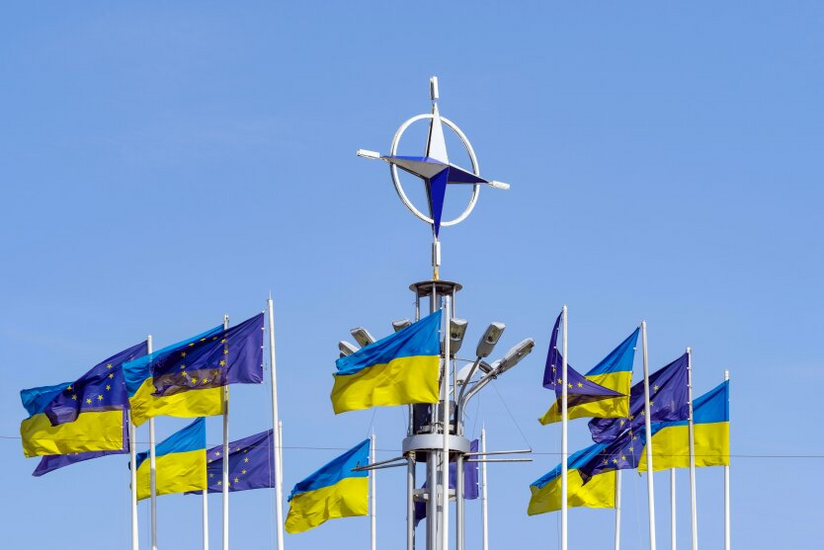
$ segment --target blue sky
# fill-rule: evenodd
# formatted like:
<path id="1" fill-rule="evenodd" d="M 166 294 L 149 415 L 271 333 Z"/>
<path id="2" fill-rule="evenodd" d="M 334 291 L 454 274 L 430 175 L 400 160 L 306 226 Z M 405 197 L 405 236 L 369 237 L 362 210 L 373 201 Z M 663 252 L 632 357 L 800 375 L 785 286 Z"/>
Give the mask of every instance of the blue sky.
<path id="1" fill-rule="evenodd" d="M 238 322 L 262 309 L 270 288 L 276 301 L 278 363 L 284 427 L 286 489 L 375 428 L 380 459 L 396 456 L 404 431 L 401 408 L 333 415 L 328 398 L 337 342 L 358 324 L 381 336 L 391 331 L 389 321 L 414 314 L 410 282 L 429 278 L 429 230 L 399 204 L 384 167 L 355 157 L 357 147 L 386 151 L 399 123 L 429 108 L 427 79 L 440 76 L 442 113 L 469 134 L 485 176 L 512 183 L 511 191 L 483 190 L 476 210 L 464 224 L 443 230 L 443 277 L 463 283 L 457 306 L 473 342 L 490 320 L 508 323 L 499 352 L 530 335 L 538 342 L 532 356 L 481 394 L 467 424 L 476 433 L 485 422 L 491 449 L 534 447 L 533 464 L 490 467 L 491 547 L 556 546 L 558 516 L 526 517 L 529 483 L 557 464 L 561 430 L 536 423 L 549 401 L 540 382 L 550 327 L 562 303 L 570 306 L 570 361 L 584 371 L 646 319 L 653 368 L 693 347 L 696 394 L 716 386 L 726 368 L 732 372 L 733 542 L 740 548 L 816 548 L 824 533 L 820 520 L 822 444 L 817 434 L 818 387 L 824 380 L 820 354 L 824 234 L 821 216 L 824 133 L 824 7 L 812 2 L 697 2 L 677 7 L 646 3 L 416 3 L 405 6 L 370 3 L 177 2 L 5 4 L 0 19 L 0 171 L 5 207 L 0 222 L 3 275 L 0 330 L 6 365 L 0 371 L 0 441 L 4 478 L 1 502 L 7 548 L 126 547 L 129 534 L 128 475 L 125 457 L 102 458 L 34 479 L 18 439 L 20 389 L 75 379 L 96 362 L 152 333 L 159 347 L 217 325 L 225 312 Z M 269 548 L 273 538 L 271 490 L 232 496 L 232 546 Z M 159 499 L 159 541 L 166 548 L 200 548 L 200 501 L 174 494 Z M 403 473 L 388 469 L 378 479 L 380 548 L 403 547 Z M 722 470 L 698 471 L 700 537 L 704 548 L 721 548 Z M 267 385 L 233 389 L 231 433 L 239 438 L 270 427 Z M 368 520 L 353 517 L 286 539 L 290 549 L 367 545 Z M 575 549 L 606 548 L 612 537 L 611 511 L 572 510 L 569 543 Z M 645 480 L 625 474 L 625 548 L 647 546 Z M 667 473 L 656 476 L 659 545 L 669 540 Z M 687 472 L 679 471 L 678 536 L 681 547 L 689 543 Z M 480 506 L 469 504 L 469 547 L 477 547 Z M 588 444 L 585 420 L 570 425 L 572 450 Z M 182 419 L 159 419 L 161 438 L 186 425 Z M 219 542 L 219 498 L 211 503 L 213 546 Z M 405 137 L 408 155 L 422 151 L 423 132 Z M 465 195 L 449 189 L 447 215 L 461 209 Z M 140 506 L 142 544 L 148 541 L 148 508 Z M 220 442 L 220 421 L 208 421 L 209 442 Z"/>

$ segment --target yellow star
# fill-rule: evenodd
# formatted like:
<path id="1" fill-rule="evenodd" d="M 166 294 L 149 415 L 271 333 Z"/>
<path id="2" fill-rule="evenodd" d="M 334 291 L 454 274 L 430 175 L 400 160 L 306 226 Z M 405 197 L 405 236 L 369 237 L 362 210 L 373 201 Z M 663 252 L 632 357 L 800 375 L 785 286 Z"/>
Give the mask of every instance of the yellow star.
<path id="1" fill-rule="evenodd" d="M 244 449 L 243 452 L 244 454 L 248 452 L 248 449 Z"/>
<path id="2" fill-rule="evenodd" d="M 199 378 L 193 377 L 192 376 L 191 381 L 194 385 L 195 384 L 197 383 L 198 379 Z"/>
<path id="3" fill-rule="evenodd" d="M 66 391 L 71 391 L 73 389 L 72 385 L 69 385 L 66 389 Z"/>
<path id="4" fill-rule="evenodd" d="M 213 461 L 213 459 L 208 459 L 207 463 L 212 463 Z M 211 474 L 210 475 L 211 477 Z"/>
<path id="5" fill-rule="evenodd" d="M 114 375 L 115 374 L 111 373 L 107 376 L 111 379 L 113 379 Z"/>
<path id="6" fill-rule="evenodd" d="M 224 339 L 222 339 L 220 343 L 225 343 L 226 341 L 225 337 Z"/>
<path id="7" fill-rule="evenodd" d="M 637 440 L 638 438 L 637 434 L 636 436 L 634 436 L 633 435 L 632 440 Z"/>
<path id="8" fill-rule="evenodd" d="M 227 486 L 230 487 L 231 487 L 231 481 L 227 481 Z"/>
<path id="9" fill-rule="evenodd" d="M 582 388 L 583 386 L 584 385 L 580 382 L 578 382 L 577 385 L 578 388 Z"/>
<path id="10" fill-rule="evenodd" d="M 182 370 L 186 368 L 186 365 L 185 364 L 181 364 L 180 367 L 181 371 Z"/>
<path id="11" fill-rule="evenodd" d="M 86 401 L 87 404 L 91 404 L 92 402 L 93 401 L 89 398 L 87 398 Z"/>
<path id="12" fill-rule="evenodd" d="M 110 392 L 111 386 L 107 384 L 105 387 L 105 388 L 108 392 L 109 390 Z"/>
<path id="13" fill-rule="evenodd" d="M 222 485 L 222 481 L 219 480 L 217 483 L 218 486 Z"/>
<path id="14" fill-rule="evenodd" d="M 617 464 L 617 459 L 613 458 L 615 459 L 612 459 L 612 462 L 615 464 Z"/>
<path id="15" fill-rule="evenodd" d="M 76 395 L 72 395 L 72 400 L 77 400 L 77 395 L 75 394 Z"/>
<path id="16" fill-rule="evenodd" d="M 224 355 L 228 354 L 229 352 L 228 348 L 224 348 Z"/>
<path id="17" fill-rule="evenodd" d="M 103 400 L 103 396 L 102 395 L 98 395 L 97 398 L 98 401 L 102 401 Z"/>
<path id="18" fill-rule="evenodd" d="M 181 357 L 185 358 L 186 356 L 186 352 L 184 351 L 182 352 L 181 353 Z"/>
<path id="19" fill-rule="evenodd" d="M 241 448 L 237 447 L 235 452 L 239 452 L 241 450 L 239 449 Z"/>
<path id="20" fill-rule="evenodd" d="M 238 483 L 239 482 L 239 478 L 235 477 L 234 480 L 235 483 Z"/>
<path id="21" fill-rule="evenodd" d="M 630 420 L 634 420 L 635 416 L 634 415 L 630 415 L 629 418 Z"/>
<path id="22" fill-rule="evenodd" d="M 634 450 L 634 447 L 630 446 L 628 449 L 631 454 Z"/>
<path id="23" fill-rule="evenodd" d="M 192 347 L 196 344 L 193 343 L 189 343 L 189 347 Z"/>
<path id="24" fill-rule="evenodd" d="M 220 366 L 225 366 L 226 364 L 225 360 L 221 360 L 219 363 Z"/>
<path id="25" fill-rule="evenodd" d="M 248 470 L 243 469 L 241 473 L 243 475 L 245 475 L 247 471 Z"/>
<path id="26" fill-rule="evenodd" d="M 624 455 L 622 455 L 621 458 L 622 461 L 626 461 L 626 456 Z"/>
<path id="27" fill-rule="evenodd" d="M 569 383 L 567 384 L 569 388 L 572 388 L 573 387 L 572 383 Z"/>
<path id="28" fill-rule="evenodd" d="M 624 426 L 624 425 L 626 421 L 623 419 L 621 419 L 620 422 L 620 426 Z"/>
<path id="29" fill-rule="evenodd" d="M 214 474 L 213 473 L 209 473 L 209 477 L 212 478 L 214 477 Z"/>
<path id="30" fill-rule="evenodd" d="M 560 378 L 558 378 L 557 381 L 558 384 L 560 384 L 564 381 Z"/>
<path id="31" fill-rule="evenodd" d="M 213 370 L 213 376 L 217 377 L 219 375 L 219 371 L 215 370 L 214 372 Z"/>
<path id="32" fill-rule="evenodd" d="M 651 408 L 654 404 L 654 402 L 652 401 L 650 401 L 650 406 Z"/>
<path id="33" fill-rule="evenodd" d="M 640 413 L 642 416 L 645 415 L 645 410 L 642 410 Z"/>
<path id="34" fill-rule="evenodd" d="M 112 369 L 113 367 L 113 365 L 111 364 L 107 364 L 107 369 Z"/>
<path id="35" fill-rule="evenodd" d="M 245 459 L 244 457 L 244 462 L 247 463 L 249 462 L 249 460 L 247 456 Z"/>
<path id="36" fill-rule="evenodd" d="M 216 336 L 212 338 L 213 342 L 215 340 L 217 340 L 217 336 Z"/>
<path id="37" fill-rule="evenodd" d="M 658 391 L 659 387 L 658 385 L 654 385 L 653 387 L 654 391 Z"/>
<path id="38" fill-rule="evenodd" d="M 607 463 L 608 465 L 608 461 L 607 459 L 603 459 L 603 462 L 602 463 L 606 465 Z"/>
<path id="39" fill-rule="evenodd" d="M 200 341 L 201 342 L 205 341 L 205 337 L 203 338 L 201 338 Z"/>
<path id="40" fill-rule="evenodd" d="M 215 453 L 217 457 L 220 457 L 221 455 L 220 451 L 216 451 L 216 453 Z"/>
<path id="41" fill-rule="evenodd" d="M 207 378 L 204 378 L 202 381 L 203 384 L 205 384 L 211 381 Z"/>

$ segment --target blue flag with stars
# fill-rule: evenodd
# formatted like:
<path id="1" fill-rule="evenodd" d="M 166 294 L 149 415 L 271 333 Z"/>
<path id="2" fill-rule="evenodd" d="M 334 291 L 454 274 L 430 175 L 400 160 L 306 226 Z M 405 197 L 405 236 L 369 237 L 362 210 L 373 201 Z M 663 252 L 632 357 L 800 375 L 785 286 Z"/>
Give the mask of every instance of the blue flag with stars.
<path id="1" fill-rule="evenodd" d="M 76 421 L 81 412 L 96 412 L 114 410 L 124 410 L 128 408 L 128 399 L 122 367 L 122 364 L 148 354 L 147 342 L 145 341 L 128 348 L 99 363 L 78 379 L 52 398 L 51 402 L 45 407 L 44 412 L 53 426 Z"/>
<path id="2" fill-rule="evenodd" d="M 637 433 L 631 429 L 627 430 L 601 450 L 594 455 L 592 459 L 582 465 L 578 466 L 578 471 L 585 485 L 594 475 L 617 470 L 637 468 L 641 458 L 645 442 L 645 433 L 643 427 Z"/>
<path id="3" fill-rule="evenodd" d="M 264 488 L 271 488 L 275 487 L 274 460 L 274 444 L 273 431 L 271 429 L 230 443 L 229 466 L 229 491 L 240 491 Z M 207 452 L 208 488 L 209 493 L 222 493 L 223 445 L 211 448 Z M 200 492 L 193 492 L 187 494 L 200 494 Z"/>
<path id="4" fill-rule="evenodd" d="M 236 326 L 172 350 L 168 353 L 152 358 L 151 369 L 155 391 L 152 395 L 156 397 L 163 397 L 187 391 L 219 387 L 235 383 L 262 383 L 263 379 L 262 363 L 263 359 L 263 343 L 264 315 L 261 313 Z"/>
<path id="5" fill-rule="evenodd" d="M 651 422 L 666 422 L 684 420 L 688 417 L 688 357 L 686 353 L 677 359 L 649 376 Z M 636 431 L 643 430 L 645 423 L 645 407 L 644 382 L 642 381 L 632 387 L 630 398 L 630 414 L 628 418 L 594 418 L 588 424 L 594 441 L 598 443 L 608 443 L 618 438 L 622 432 L 628 429 Z"/>

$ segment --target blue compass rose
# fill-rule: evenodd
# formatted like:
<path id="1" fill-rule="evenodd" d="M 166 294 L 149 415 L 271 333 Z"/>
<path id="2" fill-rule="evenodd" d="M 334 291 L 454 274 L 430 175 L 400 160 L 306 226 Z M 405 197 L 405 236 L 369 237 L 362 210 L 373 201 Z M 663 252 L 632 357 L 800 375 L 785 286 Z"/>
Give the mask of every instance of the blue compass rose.
<path id="1" fill-rule="evenodd" d="M 430 79 L 430 88 L 432 103 L 432 113 L 412 117 L 401 125 L 393 140 L 390 154 L 386 155 L 363 149 L 357 151 L 358 156 L 366 158 L 383 160 L 390 164 L 393 182 L 401 200 L 418 218 L 432 225 L 435 238 L 437 242 L 441 226 L 454 225 L 466 218 L 472 210 L 477 200 L 479 186 L 483 184 L 499 189 L 509 189 L 509 184 L 483 178 L 479 174 L 477 159 L 467 138 L 455 124 L 440 115 L 437 103 L 439 99 L 437 77 Z M 430 119 L 428 138 L 423 156 L 409 156 L 397 155 L 397 146 L 402 135 L 413 122 Z M 446 189 L 449 184 L 467 184 L 475 186 L 468 206 L 460 216 L 450 221 L 442 221 Z M 409 200 L 403 189 L 397 172 L 398 168 L 423 180 L 428 198 L 429 216 L 424 215 Z M 448 126 L 460 139 L 470 157 L 473 167 L 472 172 L 449 162 L 444 135 L 444 125 Z"/>

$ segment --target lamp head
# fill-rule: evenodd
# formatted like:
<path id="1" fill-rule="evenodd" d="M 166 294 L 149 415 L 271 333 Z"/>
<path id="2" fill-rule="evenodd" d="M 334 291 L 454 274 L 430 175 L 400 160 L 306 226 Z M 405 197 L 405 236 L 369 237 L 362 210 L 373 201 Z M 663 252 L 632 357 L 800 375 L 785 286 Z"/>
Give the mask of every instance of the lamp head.
<path id="1" fill-rule="evenodd" d="M 375 342 L 374 338 L 365 328 L 361 327 L 357 327 L 350 330 L 350 332 L 354 338 L 361 347 L 364 347 Z"/>
<path id="2" fill-rule="evenodd" d="M 450 348 L 450 354 L 454 357 L 461 348 L 468 325 L 468 321 L 464 319 L 451 318 L 449 326 Z"/>
<path id="3" fill-rule="evenodd" d="M 476 357 L 485 358 L 490 355 L 505 329 L 505 323 L 493 322 L 488 327 L 479 341 L 476 351 Z"/>
<path id="4" fill-rule="evenodd" d="M 533 350 L 535 344 L 533 338 L 526 338 L 508 351 L 500 361 L 496 368 L 496 376 L 502 374 L 516 365 Z"/>
<path id="5" fill-rule="evenodd" d="M 404 319 L 393 321 L 392 324 L 395 333 L 411 325 L 413 323 L 408 319 L 404 318 Z"/>
<path id="6" fill-rule="evenodd" d="M 342 356 L 346 356 L 350 355 L 354 353 L 358 350 L 357 346 L 349 342 L 345 341 L 340 341 L 338 345 L 340 351 Z"/>

